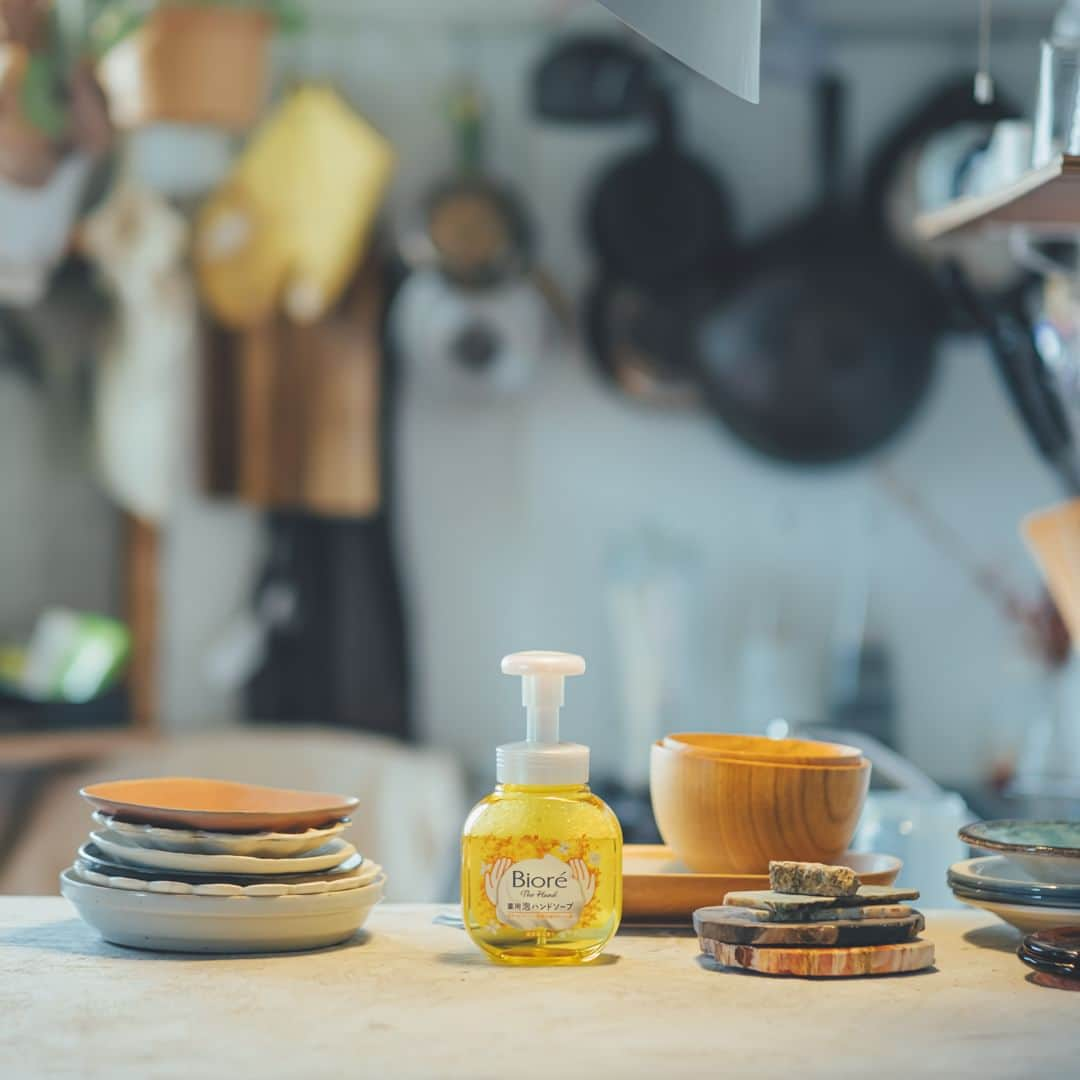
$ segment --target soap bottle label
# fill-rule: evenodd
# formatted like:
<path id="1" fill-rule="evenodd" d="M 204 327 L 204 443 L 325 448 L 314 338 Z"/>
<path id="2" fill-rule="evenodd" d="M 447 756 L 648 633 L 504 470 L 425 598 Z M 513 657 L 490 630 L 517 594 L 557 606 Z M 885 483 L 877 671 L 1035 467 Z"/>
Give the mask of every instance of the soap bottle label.
<path id="1" fill-rule="evenodd" d="M 549 853 L 542 857 L 515 861 L 505 857 L 498 858 L 483 871 L 485 893 L 495 908 L 498 921 L 504 925 L 520 929 L 534 929 L 569 930 L 579 925 L 583 909 L 592 900 L 596 889 L 596 874 L 581 857 L 564 861 Z"/>

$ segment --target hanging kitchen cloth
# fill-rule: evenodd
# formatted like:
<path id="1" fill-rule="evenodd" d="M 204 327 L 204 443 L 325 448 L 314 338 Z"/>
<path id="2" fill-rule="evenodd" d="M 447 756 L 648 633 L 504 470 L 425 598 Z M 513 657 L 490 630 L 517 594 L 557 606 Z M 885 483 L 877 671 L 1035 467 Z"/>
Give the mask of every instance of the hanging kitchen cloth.
<path id="1" fill-rule="evenodd" d="M 147 190 L 124 181 L 85 223 L 81 236 L 84 250 L 98 268 L 115 302 L 112 332 L 100 361 L 95 390 L 95 433 L 98 462 L 106 488 L 122 507 L 139 517 L 157 523 L 167 516 L 178 495 L 192 486 L 192 441 L 198 353 L 197 301 L 186 261 L 189 229 L 184 218 L 166 202 Z"/>
<path id="2" fill-rule="evenodd" d="M 363 257 L 393 170 L 394 152 L 386 139 L 327 87 L 305 86 L 294 91 L 259 128 L 240 156 L 228 180 L 204 206 L 197 222 L 195 257 L 200 287 L 206 302 L 220 322 L 232 328 L 252 327 L 268 320 L 281 307 L 295 322 L 310 323 L 321 317 L 335 304 Z"/>

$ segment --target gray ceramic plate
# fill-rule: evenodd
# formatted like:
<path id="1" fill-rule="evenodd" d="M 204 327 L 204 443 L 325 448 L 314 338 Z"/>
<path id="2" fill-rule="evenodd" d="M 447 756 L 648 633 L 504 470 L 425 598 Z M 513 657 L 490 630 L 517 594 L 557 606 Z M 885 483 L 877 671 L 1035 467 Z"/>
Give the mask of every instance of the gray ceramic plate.
<path id="1" fill-rule="evenodd" d="M 1017 867 L 1024 871 L 1034 880 L 1047 883 L 1080 885 L 1080 822 L 1060 821 L 998 820 L 973 823 L 959 830 L 959 838 L 973 847 L 1003 854 Z"/>
<path id="2" fill-rule="evenodd" d="M 951 888 L 983 893 L 992 893 L 1000 897 L 1009 897 L 1016 902 L 1041 899 L 1052 904 L 1080 904 L 1080 885 L 1061 884 L 1036 880 L 1017 867 L 1009 857 L 994 855 L 963 860 L 952 865 L 948 870 L 947 881 Z"/>

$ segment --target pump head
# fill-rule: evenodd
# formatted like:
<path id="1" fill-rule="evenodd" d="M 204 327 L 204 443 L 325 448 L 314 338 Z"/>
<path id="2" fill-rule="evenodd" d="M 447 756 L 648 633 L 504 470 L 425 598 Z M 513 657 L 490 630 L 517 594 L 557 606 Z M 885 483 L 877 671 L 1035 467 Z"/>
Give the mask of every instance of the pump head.
<path id="1" fill-rule="evenodd" d="M 564 681 L 566 677 L 584 674 L 586 666 L 584 659 L 578 655 L 547 651 L 525 651 L 503 657 L 501 668 L 504 673 L 522 677 L 522 701 L 527 713 L 526 741 L 497 747 L 497 778 L 500 783 L 543 785 L 582 784 L 588 780 L 588 747 L 559 741 L 559 711 L 564 701 Z"/>

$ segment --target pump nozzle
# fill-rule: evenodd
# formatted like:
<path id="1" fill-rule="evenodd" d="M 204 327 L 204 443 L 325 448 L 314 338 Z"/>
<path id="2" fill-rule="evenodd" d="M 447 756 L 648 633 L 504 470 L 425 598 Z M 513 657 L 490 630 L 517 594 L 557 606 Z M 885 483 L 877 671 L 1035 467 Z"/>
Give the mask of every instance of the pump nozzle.
<path id="1" fill-rule="evenodd" d="M 586 747 L 559 741 L 559 711 L 564 701 L 564 681 L 566 677 L 584 674 L 586 667 L 585 660 L 578 655 L 549 651 L 526 651 L 505 656 L 500 666 L 503 673 L 522 677 L 522 702 L 527 712 L 526 742 L 499 747 L 497 764 L 500 781 L 514 783 L 585 783 L 588 776 L 588 751 Z"/>

